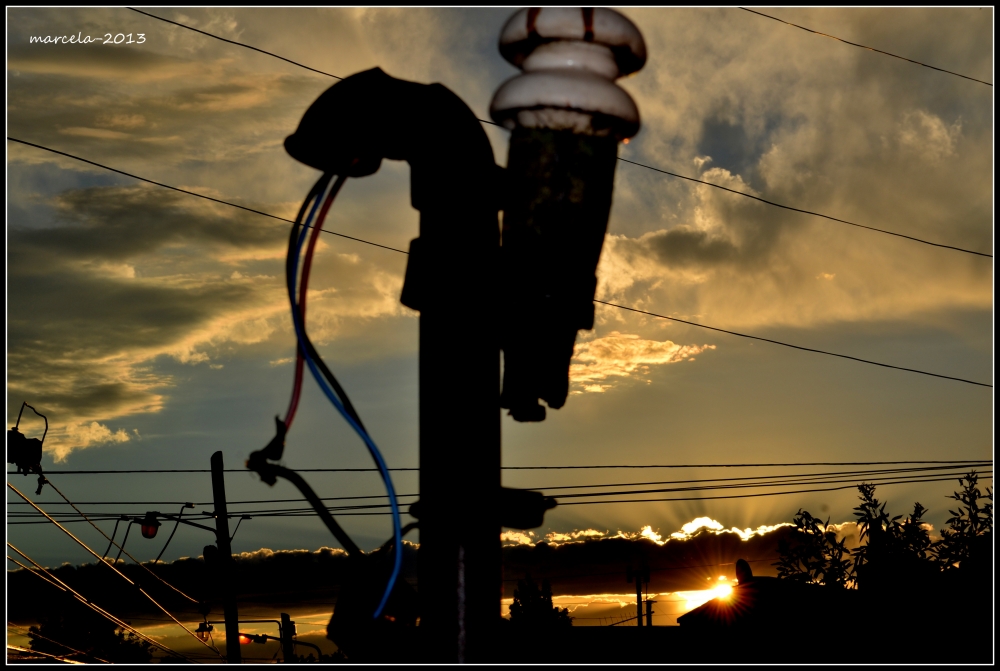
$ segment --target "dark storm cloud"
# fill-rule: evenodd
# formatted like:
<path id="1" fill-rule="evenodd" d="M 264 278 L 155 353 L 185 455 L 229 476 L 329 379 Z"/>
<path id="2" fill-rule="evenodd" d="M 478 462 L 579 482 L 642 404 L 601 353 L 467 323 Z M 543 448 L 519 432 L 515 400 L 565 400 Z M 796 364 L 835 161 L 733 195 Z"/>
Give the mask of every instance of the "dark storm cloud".
<path id="1" fill-rule="evenodd" d="M 34 249 L 37 253 L 75 259 L 104 259 L 118 261 L 141 254 L 149 254 L 165 246 L 185 244 L 195 245 L 230 246 L 239 248 L 279 246 L 288 235 L 284 225 L 273 220 L 217 205 L 199 203 L 190 196 L 153 186 L 142 185 L 133 187 L 111 187 L 67 190 L 53 200 L 57 215 L 64 225 L 40 230 L 17 230 L 10 232 L 19 257 L 27 249 Z"/>
<path id="2" fill-rule="evenodd" d="M 246 285 L 197 286 L 191 288 L 100 277 L 68 270 L 63 272 L 51 271 L 41 276 L 31 277 L 24 273 L 12 274 L 8 285 L 12 295 L 8 308 L 8 334 L 12 353 L 25 347 L 38 351 L 47 351 L 56 356 L 93 357 L 106 356 L 127 347 L 158 347 L 174 341 L 195 325 L 207 320 L 224 307 L 238 304 L 251 298 L 252 292 Z M 23 256 L 16 269 L 26 266 Z"/>
<path id="3" fill-rule="evenodd" d="M 217 261 L 218 254 L 236 253 L 274 255 L 282 245 L 286 229 L 258 216 L 232 212 L 156 187 L 96 187 L 64 191 L 54 199 L 55 222 L 24 228 L 27 222 L 11 221 L 8 231 L 8 389 L 11 408 L 26 399 L 54 417 L 52 436 L 45 444 L 62 456 L 74 441 L 85 444 L 113 435 L 107 428 L 95 423 L 107 418 L 157 410 L 163 403 L 162 390 L 171 380 L 150 370 L 151 361 L 163 353 L 194 362 L 206 358 L 194 351 L 190 334 L 202 330 L 204 343 L 213 340 L 212 324 L 226 316 L 261 305 L 261 283 L 252 279 L 233 280 L 231 265 Z"/>
<path id="4" fill-rule="evenodd" d="M 665 264 L 673 264 L 703 266 L 709 266 L 733 260 L 740 251 L 732 242 L 721 237 L 713 236 L 706 232 L 681 226 L 649 237 L 646 242 L 650 250 Z"/>

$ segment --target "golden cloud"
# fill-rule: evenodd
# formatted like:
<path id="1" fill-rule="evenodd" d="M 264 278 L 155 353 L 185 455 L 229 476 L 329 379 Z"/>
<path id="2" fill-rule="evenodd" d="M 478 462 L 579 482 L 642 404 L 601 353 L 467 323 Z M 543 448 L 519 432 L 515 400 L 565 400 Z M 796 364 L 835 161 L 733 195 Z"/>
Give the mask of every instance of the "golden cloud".
<path id="1" fill-rule="evenodd" d="M 51 429 L 44 448 L 60 461 L 74 450 L 130 440 L 134 435 L 120 419 L 161 410 L 174 379 L 156 370 L 155 361 L 164 355 L 184 364 L 223 368 L 218 359 L 236 347 L 270 345 L 276 362 L 294 340 L 284 279 L 280 272 L 252 272 L 283 257 L 284 227 L 256 218 L 245 218 L 186 197 L 143 186 L 137 187 L 100 187 L 64 192 L 55 201 L 62 220 L 53 229 L 11 229 L 12 254 L 8 272 L 12 293 L 9 310 L 8 391 L 11 404 L 27 400 L 49 416 Z M 336 253 L 326 243 L 317 248 L 306 319 L 317 346 L 339 337 L 346 327 L 377 319 L 410 315 L 397 304 L 402 275 L 356 255 Z M 143 236 L 133 233 L 141 225 Z"/>
<path id="2" fill-rule="evenodd" d="M 714 345 L 679 345 L 669 341 L 644 340 L 637 335 L 622 334 L 615 331 L 606 336 L 576 345 L 573 362 L 570 367 L 570 381 L 585 392 L 602 392 L 613 385 L 603 383 L 610 377 L 633 377 L 645 375 L 651 366 L 662 365 L 684 361 L 695 361 L 694 357 L 706 350 L 716 349 Z"/>

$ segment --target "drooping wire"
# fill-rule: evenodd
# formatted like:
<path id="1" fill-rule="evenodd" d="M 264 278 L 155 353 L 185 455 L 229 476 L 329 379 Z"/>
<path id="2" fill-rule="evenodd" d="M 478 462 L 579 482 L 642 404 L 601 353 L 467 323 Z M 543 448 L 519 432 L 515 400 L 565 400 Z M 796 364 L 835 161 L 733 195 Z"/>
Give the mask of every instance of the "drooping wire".
<path id="1" fill-rule="evenodd" d="M 118 527 L 122 517 L 119 517 L 116 521 L 112 536 L 109 540 L 109 544 L 107 549 L 103 555 L 104 559 L 110 551 L 113 543 L 116 536 Z M 126 521 L 129 518 L 125 517 Z"/>
<path id="2" fill-rule="evenodd" d="M 180 524 L 185 510 L 189 507 L 188 504 L 184 504 L 181 508 L 176 520 L 174 528 L 160 552 L 153 561 L 154 564 L 159 562 L 175 534 Z"/>
<path id="3" fill-rule="evenodd" d="M 289 241 L 289 253 L 286 263 L 286 276 L 294 326 L 298 343 L 297 366 L 299 357 L 306 364 L 321 389 L 338 411 L 364 442 L 375 462 L 386 488 L 390 503 L 393 522 L 394 551 L 394 565 L 381 600 L 373 615 L 377 619 L 386 605 L 400 573 L 402 564 L 402 539 L 399 507 L 391 477 L 382 455 L 369 435 L 346 393 L 315 349 L 307 335 L 305 324 L 305 305 L 312 259 L 323 222 L 335 197 L 346 180 L 346 175 L 339 175 L 335 181 L 331 173 L 320 178 L 307 197 L 292 229 Z M 293 420 L 301 385 L 301 378 L 297 378 L 290 407 Z M 296 281 L 303 246 L 307 246 L 299 284 L 298 299 L 296 299 Z M 301 232 L 299 222 L 311 199 L 312 207 Z M 306 235 L 310 226 L 313 230 L 311 235 Z M 317 197 L 320 192 L 324 197 Z"/>
<path id="4" fill-rule="evenodd" d="M 125 535 L 120 545 L 114 542 L 113 537 L 109 538 L 106 533 L 91 520 L 71 501 L 48 478 L 45 483 L 60 496 L 66 504 L 70 505 L 77 513 L 95 529 L 105 537 L 113 545 L 119 548 L 119 551 L 115 561 L 117 563 L 124 551 L 124 547 L 127 540 L 128 533 L 134 521 L 130 520 L 126 530 Z M 137 565 L 143 569 L 157 580 L 191 602 L 198 604 L 198 600 L 188 595 L 164 579 L 129 553 L 124 553 Z M 110 549 L 110 545 L 102 560 L 104 561 Z M 35 504 L 29 502 L 30 506 Z"/>

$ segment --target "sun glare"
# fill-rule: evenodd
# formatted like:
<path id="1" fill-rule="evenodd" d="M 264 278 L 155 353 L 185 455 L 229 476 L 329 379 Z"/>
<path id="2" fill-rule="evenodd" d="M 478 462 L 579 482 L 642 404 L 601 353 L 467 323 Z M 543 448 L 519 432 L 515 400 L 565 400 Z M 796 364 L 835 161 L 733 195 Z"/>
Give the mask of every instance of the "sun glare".
<path id="1" fill-rule="evenodd" d="M 732 595 L 733 589 L 731 585 L 727 583 L 723 583 L 718 585 L 711 590 L 713 598 L 720 598 L 724 599 L 728 598 Z"/>

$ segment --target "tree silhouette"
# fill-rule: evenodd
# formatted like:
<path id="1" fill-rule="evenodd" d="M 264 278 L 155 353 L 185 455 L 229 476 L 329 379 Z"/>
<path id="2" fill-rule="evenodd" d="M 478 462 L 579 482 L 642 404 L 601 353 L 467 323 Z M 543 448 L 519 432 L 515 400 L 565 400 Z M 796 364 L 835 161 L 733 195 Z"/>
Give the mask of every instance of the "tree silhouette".
<path id="1" fill-rule="evenodd" d="M 67 654 L 67 648 L 54 642 L 56 641 L 93 656 L 114 663 L 148 663 L 152 658 L 151 644 L 141 640 L 136 636 L 119 628 L 112 622 L 88 608 L 84 607 L 74 600 L 67 600 L 62 604 L 54 604 L 56 612 L 42 618 L 39 625 L 29 627 L 30 646 L 32 650 L 63 656 Z"/>
<path id="2" fill-rule="evenodd" d="M 921 522 L 928 509 L 916 502 L 909 516 L 890 516 L 886 511 L 886 504 L 875 497 L 875 484 L 865 483 L 858 485 L 860 503 L 854 510 L 862 544 L 849 554 L 843 540 L 838 541 L 828 519 L 825 523 L 800 508 L 793 521 L 797 532 L 790 541 L 779 541 L 778 577 L 795 581 L 827 585 L 832 587 L 889 590 L 923 581 L 930 581 L 964 564 L 968 570 L 963 572 L 971 581 L 989 574 L 993 525 L 992 488 L 987 487 L 985 495 L 978 489 L 978 475 L 973 471 L 958 480 L 963 489 L 948 497 L 960 503 L 957 510 L 948 511 L 952 514 L 939 542 L 931 541 L 929 526 Z"/>
<path id="3" fill-rule="evenodd" d="M 548 580 L 543 579 L 540 590 L 528 574 L 525 579 L 518 581 L 518 588 L 514 591 L 513 602 L 510 609 L 510 620 L 512 624 L 520 628 L 531 629 L 543 629 L 565 627 L 572 626 L 572 619 L 568 613 L 568 609 L 563 609 L 553 606 L 551 588 Z"/>
<path id="4" fill-rule="evenodd" d="M 927 527 L 920 522 L 926 510 L 919 502 L 914 503 L 913 512 L 904 519 L 902 515 L 891 517 L 885 512 L 885 504 L 875 498 L 875 485 L 866 483 L 858 486 L 862 503 L 854 509 L 861 539 L 868 542 L 853 550 L 854 570 L 859 586 L 881 588 L 924 579 L 937 570 L 937 565 L 930 553 L 932 544 Z"/>
<path id="5" fill-rule="evenodd" d="M 801 508 L 793 520 L 798 533 L 793 544 L 784 539 L 779 541 L 779 561 L 775 565 L 778 569 L 778 577 L 806 583 L 817 583 L 833 587 L 846 587 L 852 576 L 852 563 L 844 539 L 838 540 L 836 530 L 830 524 L 829 517 L 825 523 Z"/>
<path id="6" fill-rule="evenodd" d="M 978 552 L 980 546 L 991 545 L 983 540 L 992 538 L 993 526 L 992 488 L 987 487 L 985 497 L 978 488 L 978 475 L 973 471 L 959 481 L 963 491 L 953 493 L 950 497 L 960 503 L 957 510 L 950 510 L 952 517 L 947 520 L 948 528 L 942 531 L 942 539 L 933 547 L 933 554 L 944 569 L 955 568 Z M 991 501 L 983 505 L 979 505 L 981 500 Z"/>

